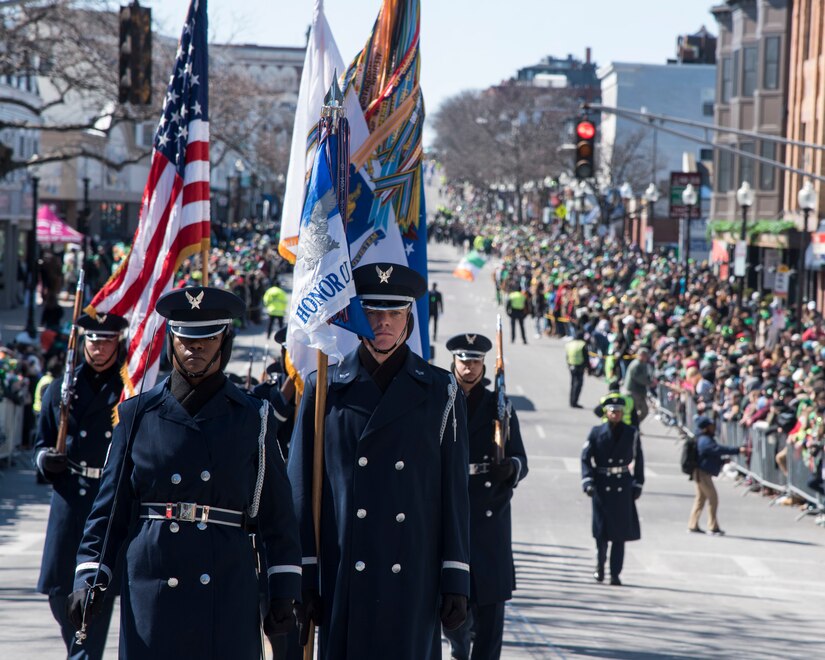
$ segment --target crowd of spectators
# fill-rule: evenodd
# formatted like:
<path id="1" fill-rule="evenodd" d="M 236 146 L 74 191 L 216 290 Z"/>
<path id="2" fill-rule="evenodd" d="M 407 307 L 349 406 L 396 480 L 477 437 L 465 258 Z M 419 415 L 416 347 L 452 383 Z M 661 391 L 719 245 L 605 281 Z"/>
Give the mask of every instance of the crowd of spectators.
<path id="1" fill-rule="evenodd" d="M 537 338 L 546 335 L 573 336 L 582 331 L 589 343 L 591 359 L 590 373 L 626 383 L 627 370 L 636 356 L 649 350 L 652 375 L 650 394 L 675 398 L 683 406 L 690 400 L 690 410 L 721 423 L 729 421 L 747 428 L 757 424 L 766 432 L 787 434 L 787 443 L 774 458 L 784 471 L 789 451 L 805 462 L 810 471 L 809 487 L 823 494 L 823 441 L 825 426 L 825 323 L 812 301 L 803 307 L 802 319 L 796 319 L 782 298 L 746 289 L 740 300 L 738 279 L 723 279 L 709 263 L 691 261 L 688 279 L 674 249 L 645 252 L 603 232 L 588 232 L 590 238 L 583 237 L 581 229 L 537 220 L 520 226 L 503 214 L 492 214 L 463 200 L 462 210 L 434 220 L 433 238 L 470 248 L 477 235 L 487 238 L 499 259 L 493 275 L 499 304 L 516 290 L 527 296 Z"/>

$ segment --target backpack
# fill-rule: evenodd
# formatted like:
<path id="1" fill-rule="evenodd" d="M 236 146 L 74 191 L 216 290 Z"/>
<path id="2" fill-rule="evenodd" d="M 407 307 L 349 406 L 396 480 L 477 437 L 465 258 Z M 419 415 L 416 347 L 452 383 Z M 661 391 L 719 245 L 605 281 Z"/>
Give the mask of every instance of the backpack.
<path id="1" fill-rule="evenodd" d="M 682 472 L 692 477 L 694 470 L 698 468 L 698 455 L 697 442 L 695 437 L 686 437 L 683 444 L 680 463 Z"/>

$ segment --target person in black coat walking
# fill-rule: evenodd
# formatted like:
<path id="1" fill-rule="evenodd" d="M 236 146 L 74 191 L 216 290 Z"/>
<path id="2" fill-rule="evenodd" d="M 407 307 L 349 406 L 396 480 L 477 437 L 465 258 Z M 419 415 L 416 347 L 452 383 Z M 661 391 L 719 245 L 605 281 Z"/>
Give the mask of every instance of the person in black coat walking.
<path id="1" fill-rule="evenodd" d="M 414 354 L 405 343 L 413 329 L 412 304 L 426 293 L 426 280 L 413 270 L 400 264 L 375 263 L 353 270 L 356 288 L 374 334 L 329 371 L 325 421 L 323 491 L 321 506 L 320 547 L 316 546 L 312 509 L 315 398 L 317 373 L 308 376 L 297 416 L 288 465 L 303 547 L 303 600 L 296 612 L 304 643 L 308 635 L 310 619 L 319 625 L 319 659 L 324 660 L 391 658 L 395 660 L 434 660 L 440 657 L 440 623 L 452 630 L 465 621 L 470 585 L 468 466 L 466 407 L 454 377 Z"/>
<path id="2" fill-rule="evenodd" d="M 498 417 L 498 407 L 495 393 L 486 388 L 484 356 L 492 347 L 491 340 L 479 334 L 461 334 L 447 341 L 447 348 L 454 356 L 452 370 L 467 400 L 469 444 L 469 466 L 471 586 L 469 615 L 464 624 L 454 631 L 444 630 L 451 645 L 453 659 L 461 660 L 496 660 L 501 657 L 504 623 L 505 602 L 511 599 L 515 584 L 515 573 L 511 542 L 511 500 L 515 487 L 527 476 L 528 464 L 516 414 L 512 410 L 509 422 L 509 437 L 504 449 L 504 459 L 499 462 L 495 460 L 494 424 Z"/>
<path id="3" fill-rule="evenodd" d="M 269 404 L 238 389 L 222 372 L 231 357 L 233 319 L 243 315 L 246 305 L 231 292 L 207 287 L 190 287 L 163 294 L 155 310 L 167 319 L 166 351 L 175 371 L 160 384 L 118 406 L 120 423 L 116 426 L 99 493 L 88 520 L 77 557 L 74 590 L 69 600 L 69 617 L 78 630 L 95 630 L 100 599 L 110 583 L 115 556 L 124 549 L 124 577 L 121 603 L 120 656 L 121 660 L 177 660 L 181 658 L 258 660 L 262 653 L 261 623 L 267 634 L 288 633 L 294 626 L 293 602 L 300 594 L 301 555 L 289 484 L 275 435 L 276 422 Z M 268 598 L 260 602 L 259 576 L 267 576 Z M 266 561 L 258 568 L 259 552 Z"/>
<path id="4" fill-rule="evenodd" d="M 592 532 L 597 548 L 597 563 L 594 577 L 599 583 L 604 580 L 608 546 L 610 542 L 610 585 L 621 585 L 620 575 L 623 565 L 625 542 L 641 539 L 639 520 L 635 502 L 641 495 L 644 482 L 644 460 L 638 430 L 622 422 L 625 402 L 621 395 L 607 398 L 602 407 L 609 422 L 592 428 L 582 451 L 582 489 L 592 500 Z"/>
<path id="5" fill-rule="evenodd" d="M 96 318 L 82 314 L 76 323 L 81 330 L 79 351 L 83 360 L 73 373 L 74 394 L 71 403 L 65 453 L 55 452 L 59 426 L 62 381 L 56 378 L 47 388 L 43 398 L 35 446 L 35 464 L 40 475 L 53 486 L 50 511 L 37 591 L 48 595 L 52 614 L 60 626 L 69 659 L 93 659 L 102 657 L 118 584 L 114 582 L 103 603 L 98 625 L 82 646 L 75 644 L 75 630 L 68 618 L 66 608 L 74 580 L 74 556 L 81 542 L 85 523 L 99 489 L 101 473 L 111 441 L 113 426 L 113 411 L 119 400 L 123 386 L 119 373 L 123 360 L 121 337 L 128 324 L 125 318 L 112 314 Z"/>

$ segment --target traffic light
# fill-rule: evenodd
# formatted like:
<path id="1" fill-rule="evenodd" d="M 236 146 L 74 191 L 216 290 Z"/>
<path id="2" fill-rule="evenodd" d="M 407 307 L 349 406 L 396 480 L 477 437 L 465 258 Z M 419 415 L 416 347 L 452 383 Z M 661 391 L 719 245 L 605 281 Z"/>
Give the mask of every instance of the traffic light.
<path id="1" fill-rule="evenodd" d="M 576 178 L 580 180 L 591 178 L 594 174 L 594 144 L 596 132 L 595 125 L 590 121 L 586 119 L 580 119 L 577 123 L 575 130 L 576 134 L 575 163 L 574 171 Z"/>
<path id="2" fill-rule="evenodd" d="M 152 51 L 151 9 L 139 6 L 135 1 L 132 5 L 120 8 L 119 21 L 119 68 L 118 97 L 119 103 L 132 103 L 138 105 L 147 105 L 151 103 Z"/>

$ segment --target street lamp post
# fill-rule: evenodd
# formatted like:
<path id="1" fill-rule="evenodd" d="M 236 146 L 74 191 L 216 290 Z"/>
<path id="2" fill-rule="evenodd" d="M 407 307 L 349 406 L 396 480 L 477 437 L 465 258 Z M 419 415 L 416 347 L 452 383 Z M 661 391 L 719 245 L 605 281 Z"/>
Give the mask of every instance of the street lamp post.
<path id="1" fill-rule="evenodd" d="M 27 319 L 25 331 L 33 340 L 38 335 L 35 323 L 36 286 L 37 282 L 37 221 L 39 197 L 39 173 L 40 167 L 37 161 L 38 157 L 34 155 L 27 166 L 32 185 L 32 202 L 33 206 L 31 227 L 27 237 Z"/>
<path id="2" fill-rule="evenodd" d="M 583 201 L 585 193 L 584 187 L 585 183 L 582 181 L 575 185 L 574 196 L 575 200 L 576 222 L 575 233 L 579 239 L 582 239 L 584 235 L 584 231 L 582 222 L 583 208 Z"/>
<path id="3" fill-rule="evenodd" d="M 687 208 L 687 212 L 685 226 L 685 250 L 684 257 L 685 279 L 685 301 L 689 300 L 690 268 L 690 231 L 693 212 L 693 207 L 697 204 L 698 196 L 694 187 L 689 183 L 682 192 L 682 199 L 683 203 Z"/>
<path id="4" fill-rule="evenodd" d="M 743 181 L 736 193 L 736 198 L 741 210 L 740 242 L 745 243 L 746 239 L 746 230 L 748 209 L 754 204 L 754 193 L 748 181 Z M 745 247 L 745 262 L 743 272 L 739 280 L 738 300 L 737 307 L 741 311 L 744 305 L 744 287 L 747 270 L 747 247 Z"/>
<path id="5" fill-rule="evenodd" d="M 655 204 L 659 198 L 659 193 L 654 182 L 651 182 L 646 189 L 643 196 L 647 203 L 648 215 L 648 223 L 651 228 L 653 228 L 653 222 L 655 218 Z M 640 245 L 642 241 L 642 237 L 640 235 Z"/>
<path id="6" fill-rule="evenodd" d="M 803 227 L 800 236 L 800 241 L 797 272 L 796 319 L 801 332 L 802 308 L 802 304 L 805 291 L 805 259 L 810 235 L 808 225 L 808 219 L 810 214 L 814 209 L 816 205 L 816 192 L 810 180 L 807 180 L 798 192 L 798 204 L 803 214 Z"/>
<path id="7" fill-rule="evenodd" d="M 628 210 L 630 201 L 633 196 L 633 190 L 629 182 L 625 181 L 619 188 L 619 193 L 623 203 L 623 242 L 629 243 L 628 236 L 628 221 L 629 217 Z"/>

